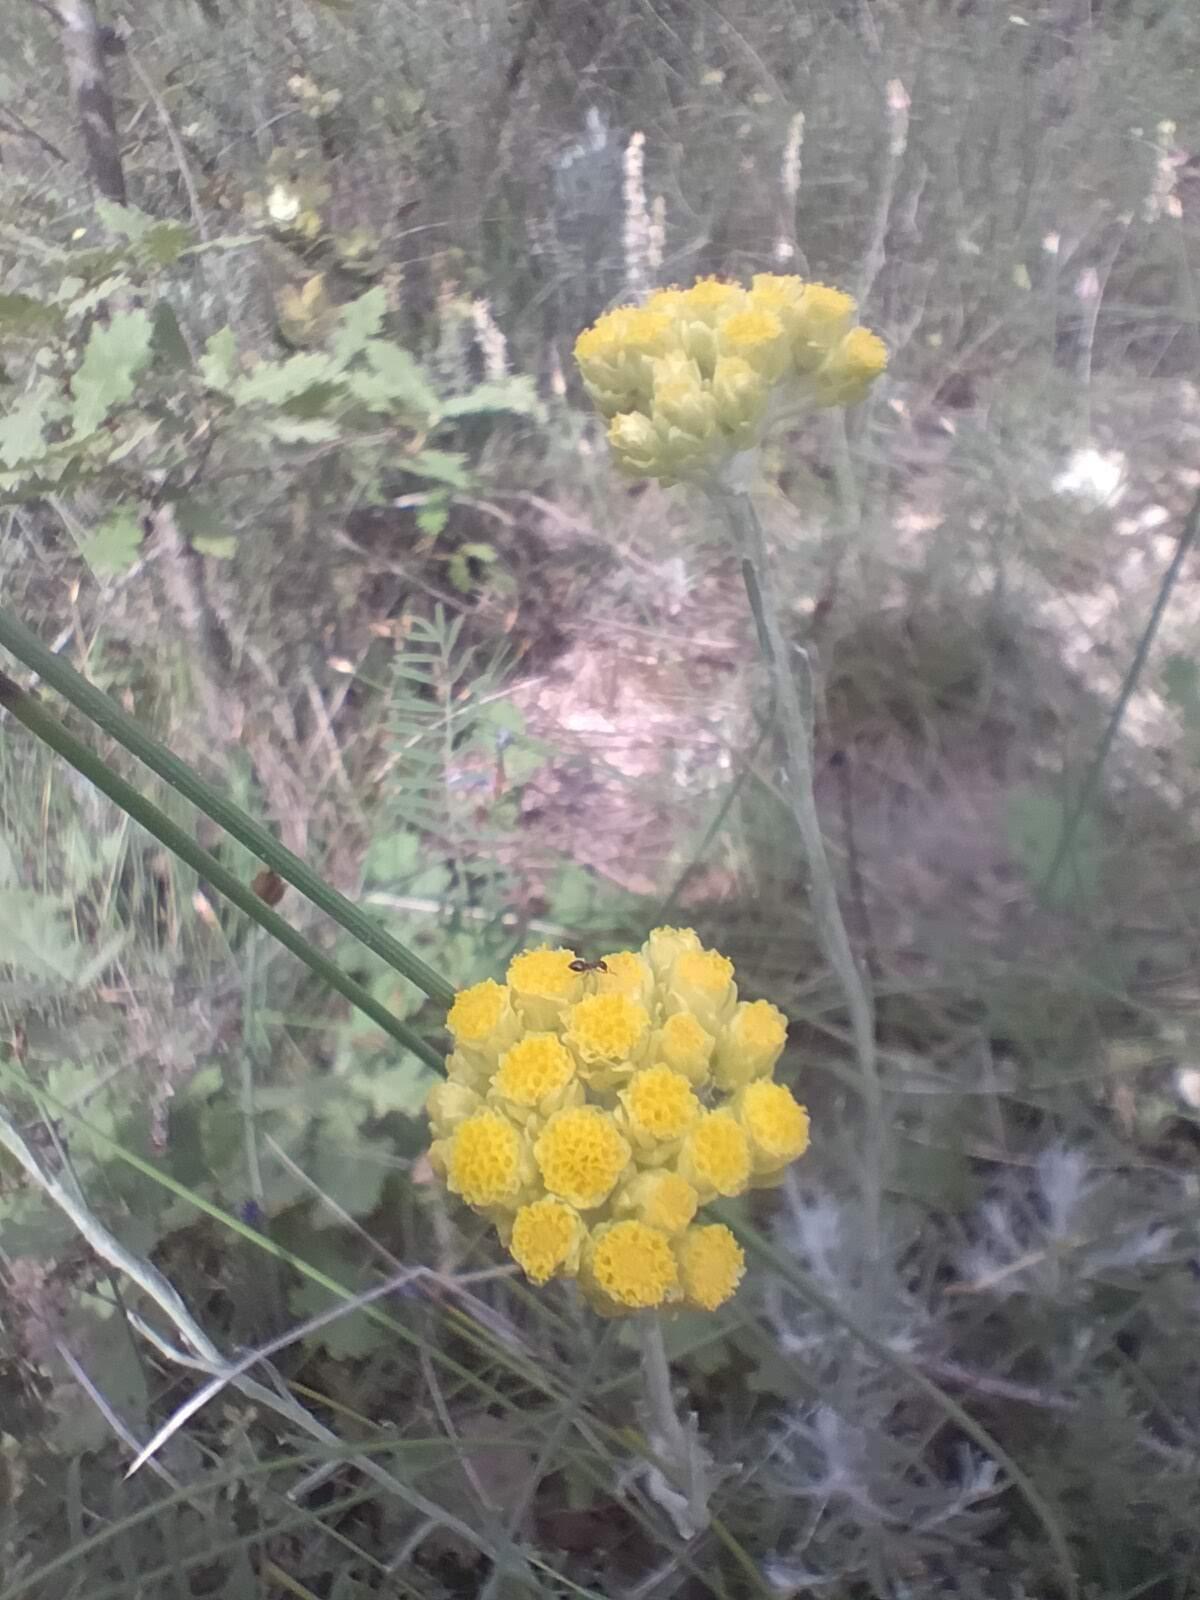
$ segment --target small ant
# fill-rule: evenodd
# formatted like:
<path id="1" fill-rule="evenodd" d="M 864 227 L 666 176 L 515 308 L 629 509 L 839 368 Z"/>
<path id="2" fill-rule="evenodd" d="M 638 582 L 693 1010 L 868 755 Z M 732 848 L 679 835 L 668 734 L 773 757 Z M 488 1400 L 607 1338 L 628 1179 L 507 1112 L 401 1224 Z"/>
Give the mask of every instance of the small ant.
<path id="1" fill-rule="evenodd" d="M 578 973 L 598 972 L 607 973 L 608 969 L 605 961 L 601 959 L 590 961 L 580 958 L 569 963 L 569 970 Z"/>

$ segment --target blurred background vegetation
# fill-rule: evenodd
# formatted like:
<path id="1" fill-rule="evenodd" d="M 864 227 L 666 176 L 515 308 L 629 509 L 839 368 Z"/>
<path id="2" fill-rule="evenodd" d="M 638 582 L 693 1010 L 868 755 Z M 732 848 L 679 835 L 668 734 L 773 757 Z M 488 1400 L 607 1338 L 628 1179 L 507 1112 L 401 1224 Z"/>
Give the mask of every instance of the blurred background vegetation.
<path id="1" fill-rule="evenodd" d="M 638 1442 L 635 1350 L 559 1290 L 535 1295 L 501 1268 L 488 1236 L 429 1183 L 420 1113 L 429 1070 L 344 1005 L 11 720 L 0 720 L 0 1062 L 4 1107 L 46 1166 L 136 1256 L 153 1260 L 226 1355 L 278 1338 L 335 1302 L 313 1273 L 359 1293 L 400 1268 L 423 1268 L 381 1321 L 356 1310 L 282 1346 L 275 1379 L 351 1451 L 374 1450 L 388 1487 L 229 1389 L 128 1483 L 123 1466 L 197 1381 L 172 1345 L 147 1341 L 137 1296 L 7 1157 L 0 1158 L 0 1596 L 779 1596 L 1178 1599 L 1200 1594 L 1200 996 L 1200 675 L 1195 561 L 1162 588 L 1200 482 L 1200 17 L 1192 0 L 225 0 L 0 0 L 0 591 L 5 606 L 457 985 L 495 973 L 521 944 L 564 940 L 597 955 L 665 920 L 693 923 L 795 1020 L 786 1073 L 813 1108 L 814 1147 L 791 1184 L 753 1214 L 806 1280 L 759 1264 L 726 1314 L 671 1324 L 672 1367 L 713 1461 L 712 1526 L 684 1538 Z M 780 602 L 813 673 L 819 796 L 858 950 L 876 991 L 889 1127 L 884 1265 L 867 1263 L 859 1207 L 860 1110 L 838 991 L 817 955 L 736 566 L 700 496 L 617 480 L 571 373 L 572 340 L 607 305 L 652 283 L 789 270 L 853 289 L 893 359 L 871 402 L 772 443 L 762 489 Z M 288 892 L 280 909 L 413 1025 L 437 1038 L 437 1009 Z M 259 865 L 74 717 L 72 724 L 249 883 Z M 892 1363 L 891 1350 L 964 1407 L 1020 1465 L 1033 1497 Z M 1095 758 L 1157 599 L 1167 603 L 1100 769 Z"/>

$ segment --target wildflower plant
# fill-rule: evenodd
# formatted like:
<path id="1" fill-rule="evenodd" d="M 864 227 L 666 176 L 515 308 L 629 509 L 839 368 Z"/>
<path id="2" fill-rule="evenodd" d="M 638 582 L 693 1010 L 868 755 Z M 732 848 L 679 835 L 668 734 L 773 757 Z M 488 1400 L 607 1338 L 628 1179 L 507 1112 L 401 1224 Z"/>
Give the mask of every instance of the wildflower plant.
<path id="1" fill-rule="evenodd" d="M 654 929 L 640 951 L 618 951 L 586 970 L 571 948 L 525 950 L 511 961 L 503 985 L 490 979 L 459 992 L 446 1019 L 454 1044 L 446 1074 L 428 1095 L 432 1164 L 449 1189 L 494 1224 L 502 1243 L 533 1284 L 574 1278 L 597 1313 L 616 1317 L 677 1306 L 712 1312 L 732 1297 L 745 1271 L 742 1249 L 726 1225 L 702 1220 L 704 1205 L 776 1183 L 809 1145 L 808 1113 L 773 1075 L 786 1040 L 786 1019 L 769 1001 L 740 1002 L 732 963 L 689 929 Z"/>

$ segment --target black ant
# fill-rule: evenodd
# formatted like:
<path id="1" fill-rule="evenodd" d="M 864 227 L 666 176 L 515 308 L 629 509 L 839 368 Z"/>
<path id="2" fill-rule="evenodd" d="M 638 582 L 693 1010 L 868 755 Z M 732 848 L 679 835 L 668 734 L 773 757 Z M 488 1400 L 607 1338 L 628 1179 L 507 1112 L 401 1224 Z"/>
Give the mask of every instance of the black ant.
<path id="1" fill-rule="evenodd" d="M 605 961 L 601 959 L 590 961 L 580 958 L 569 963 L 569 970 L 577 973 L 598 972 L 608 973 L 608 969 Z"/>

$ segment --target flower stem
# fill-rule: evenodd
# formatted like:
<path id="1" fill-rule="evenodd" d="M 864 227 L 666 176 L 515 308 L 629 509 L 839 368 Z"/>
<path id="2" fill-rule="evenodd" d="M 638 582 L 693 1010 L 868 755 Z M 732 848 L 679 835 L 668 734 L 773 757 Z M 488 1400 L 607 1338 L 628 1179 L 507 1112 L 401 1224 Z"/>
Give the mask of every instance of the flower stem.
<path id="1" fill-rule="evenodd" d="M 877 1065 L 873 1000 L 868 985 L 854 955 L 839 904 L 836 883 L 825 847 L 815 795 L 811 748 L 812 716 L 804 707 L 790 661 L 790 651 L 769 586 L 766 538 L 754 504 L 746 489 L 726 485 L 714 491 L 734 535 L 762 658 L 771 678 L 784 739 L 788 803 L 800 836 L 814 921 L 824 953 L 840 984 L 849 1017 L 866 1116 L 866 1140 L 862 1189 L 869 1256 L 879 1258 L 884 1141 L 883 1100 Z"/>
<path id="2" fill-rule="evenodd" d="M 682 1537 L 689 1538 L 709 1525 L 708 1490 L 704 1468 L 705 1457 L 697 1436 L 691 1438 L 675 1407 L 661 1317 L 653 1312 L 639 1317 L 644 1395 L 647 1403 L 650 1448 L 671 1474 L 668 1481 L 655 1469 L 650 1490 L 651 1496 L 667 1510 Z"/>

